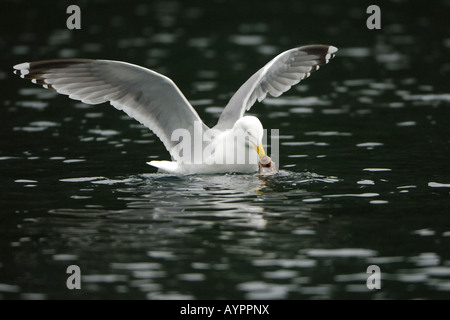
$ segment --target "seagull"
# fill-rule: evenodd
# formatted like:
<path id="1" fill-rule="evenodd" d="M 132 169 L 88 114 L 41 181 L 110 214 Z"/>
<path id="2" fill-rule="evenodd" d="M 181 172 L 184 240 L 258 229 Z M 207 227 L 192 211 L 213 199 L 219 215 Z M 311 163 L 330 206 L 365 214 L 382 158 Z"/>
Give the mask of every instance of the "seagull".
<path id="1" fill-rule="evenodd" d="M 196 111 L 171 79 L 152 70 L 136 65 L 120 61 L 85 59 L 59 59 L 20 63 L 14 66 L 14 73 L 46 88 L 68 96 L 73 99 L 92 105 L 108 102 L 117 109 L 121 110 L 147 127 L 160 139 L 171 156 L 172 161 L 151 161 L 147 163 L 163 172 L 175 174 L 205 174 L 235 172 L 240 173 L 253 173 L 258 171 L 258 159 L 266 155 L 262 144 L 264 132 L 263 127 L 258 118 L 244 115 L 255 103 L 257 99 L 260 103 L 269 94 L 273 97 L 278 97 L 332 59 L 337 51 L 337 47 L 326 45 L 308 45 L 291 49 L 280 53 L 254 74 L 237 90 L 223 110 L 216 125 L 210 128 L 204 124 Z"/>

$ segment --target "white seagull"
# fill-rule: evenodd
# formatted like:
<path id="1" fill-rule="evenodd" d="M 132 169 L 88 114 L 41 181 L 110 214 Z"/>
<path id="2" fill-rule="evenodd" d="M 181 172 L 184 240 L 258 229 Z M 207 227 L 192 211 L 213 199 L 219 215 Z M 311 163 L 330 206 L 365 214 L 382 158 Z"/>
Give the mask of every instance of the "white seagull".
<path id="1" fill-rule="evenodd" d="M 262 145 L 263 135 L 263 126 L 257 117 L 244 115 L 254 104 L 257 99 L 260 103 L 269 94 L 274 97 L 278 97 L 332 59 L 337 51 L 337 47 L 325 45 L 309 45 L 288 50 L 275 57 L 246 81 L 232 97 L 224 109 L 216 125 L 210 129 L 203 122 L 195 110 L 171 79 L 161 74 L 143 67 L 120 61 L 81 59 L 60 59 L 21 63 L 14 66 L 14 73 L 46 88 L 50 88 L 73 99 L 89 104 L 97 104 L 108 102 L 116 108 L 123 111 L 153 131 L 160 139 L 172 157 L 172 161 L 151 161 L 147 163 L 165 172 L 177 174 L 220 173 L 233 172 L 250 173 L 258 171 L 258 158 L 266 155 Z"/>

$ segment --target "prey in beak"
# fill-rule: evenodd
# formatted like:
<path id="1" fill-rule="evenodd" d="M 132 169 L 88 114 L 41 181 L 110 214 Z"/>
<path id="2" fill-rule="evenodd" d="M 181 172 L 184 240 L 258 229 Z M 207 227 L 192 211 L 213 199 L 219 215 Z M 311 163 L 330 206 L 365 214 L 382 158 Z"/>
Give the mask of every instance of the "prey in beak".
<path id="1" fill-rule="evenodd" d="M 277 170 L 275 164 L 268 155 L 264 155 L 260 157 L 258 174 L 259 173 L 261 175 L 269 175 L 276 174 L 277 172 Z"/>
<path id="2" fill-rule="evenodd" d="M 258 173 L 261 175 L 269 175 L 276 174 L 277 172 L 275 164 L 269 156 L 267 156 L 263 147 L 260 143 L 258 147 L 255 143 L 251 142 L 253 145 L 258 154 L 259 158 L 258 169 Z"/>

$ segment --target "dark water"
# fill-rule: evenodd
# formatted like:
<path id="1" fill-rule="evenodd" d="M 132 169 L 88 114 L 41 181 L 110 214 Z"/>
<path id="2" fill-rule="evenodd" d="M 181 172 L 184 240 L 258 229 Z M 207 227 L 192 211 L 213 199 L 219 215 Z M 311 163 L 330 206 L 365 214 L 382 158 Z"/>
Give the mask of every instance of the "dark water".
<path id="1" fill-rule="evenodd" d="M 0 297 L 6 299 L 105 298 L 144 299 L 392 299 L 403 298 L 450 299 L 450 60 L 450 1 L 416 2 L 409 1 L 381 2 L 382 30 L 367 30 L 367 2 L 353 1 L 294 2 L 280 5 L 278 1 L 250 3 L 217 1 L 192 3 L 173 1 L 79 1 L 82 11 L 82 30 L 66 30 L 66 2 L 1 1 L 0 10 L 1 87 L 0 132 Z M 108 105 L 87 106 L 45 90 L 12 75 L 12 65 L 25 61 L 61 57 L 103 58 L 127 61 L 148 67 L 172 77 L 208 125 L 213 125 L 232 94 L 249 76 L 278 53 L 300 44 L 327 43 L 340 48 L 335 60 L 281 97 L 258 104 L 251 110 L 267 129 L 280 129 L 280 175 L 263 180 L 253 175 L 171 176 L 157 173 L 144 162 L 169 157 L 161 142 L 144 127 Z M 82 276 L 82 290 L 67 290 L 67 266 L 79 265 Z M 369 290 L 366 285 L 369 265 L 379 265 L 381 272 L 381 289 Z"/>

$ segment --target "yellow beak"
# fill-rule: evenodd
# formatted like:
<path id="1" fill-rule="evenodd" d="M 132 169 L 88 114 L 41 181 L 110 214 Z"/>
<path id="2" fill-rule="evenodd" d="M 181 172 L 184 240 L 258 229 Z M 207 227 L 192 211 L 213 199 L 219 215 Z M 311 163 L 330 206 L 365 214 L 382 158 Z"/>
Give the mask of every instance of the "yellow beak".
<path id="1" fill-rule="evenodd" d="M 261 143 L 258 147 L 255 143 L 251 142 L 255 148 L 255 149 L 260 157 L 264 156 L 265 155 L 265 151 Z"/>

